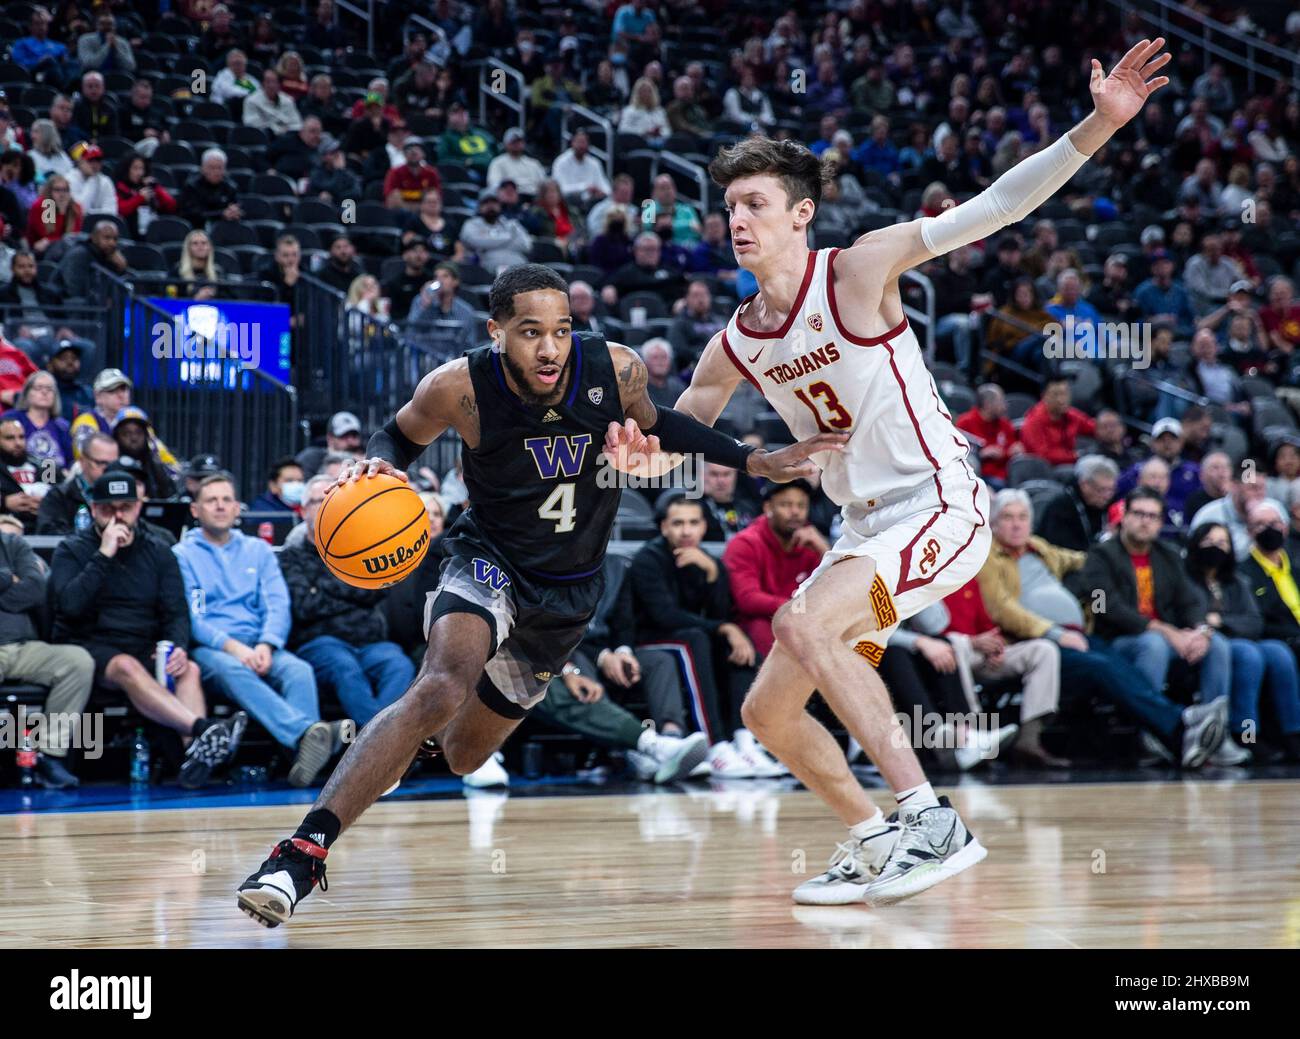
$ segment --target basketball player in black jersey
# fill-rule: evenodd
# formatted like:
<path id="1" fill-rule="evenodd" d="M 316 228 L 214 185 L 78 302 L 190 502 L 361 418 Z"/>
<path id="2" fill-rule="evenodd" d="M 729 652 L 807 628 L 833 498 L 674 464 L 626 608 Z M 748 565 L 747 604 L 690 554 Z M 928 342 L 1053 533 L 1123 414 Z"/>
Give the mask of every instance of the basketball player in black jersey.
<path id="1" fill-rule="evenodd" d="M 238 891 L 239 908 L 266 927 L 278 926 L 325 875 L 325 860 L 330 844 L 403 774 L 427 738 L 433 739 L 455 774 L 473 773 L 499 748 L 539 699 L 580 641 L 602 593 L 602 563 L 621 495 L 614 481 L 598 479 L 606 433 L 631 418 L 648 439 L 649 450 L 691 454 L 782 483 L 813 471 L 810 454 L 841 449 L 844 434 L 823 434 L 775 452 L 754 449 L 677 412 L 656 408 L 647 395 L 647 370 L 635 351 L 594 336 L 572 334 L 567 285 L 554 270 L 527 263 L 502 272 L 491 289 L 488 330 L 495 342 L 437 368 L 423 379 L 410 402 L 368 443 L 368 458 L 340 474 L 340 481 L 383 472 L 398 476 L 442 433 L 453 427 L 464 441 L 464 474 L 470 505 L 442 540 L 445 558 L 424 616 L 428 647 L 420 672 L 402 698 L 371 720 L 347 752 L 293 838 L 283 840 Z"/>

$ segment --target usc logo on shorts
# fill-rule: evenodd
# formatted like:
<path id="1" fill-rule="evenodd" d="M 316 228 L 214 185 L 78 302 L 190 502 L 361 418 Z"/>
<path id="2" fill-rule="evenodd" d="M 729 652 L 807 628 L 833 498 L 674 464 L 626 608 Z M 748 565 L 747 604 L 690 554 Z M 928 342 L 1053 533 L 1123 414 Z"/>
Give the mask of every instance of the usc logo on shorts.
<path id="1" fill-rule="evenodd" d="M 876 619 L 878 629 L 882 631 L 887 630 L 898 622 L 897 612 L 884 582 L 878 573 L 874 579 L 870 590 L 869 597 Z"/>
<path id="2" fill-rule="evenodd" d="M 940 543 L 935 538 L 930 538 L 925 545 L 918 566 L 919 571 L 923 576 L 933 567 L 939 556 L 941 549 Z"/>

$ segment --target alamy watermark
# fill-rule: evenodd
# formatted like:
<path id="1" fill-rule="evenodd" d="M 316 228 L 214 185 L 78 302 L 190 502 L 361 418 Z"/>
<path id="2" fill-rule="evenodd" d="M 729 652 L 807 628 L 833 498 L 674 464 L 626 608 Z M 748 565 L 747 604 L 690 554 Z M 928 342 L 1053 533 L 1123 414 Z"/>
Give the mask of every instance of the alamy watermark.
<path id="1" fill-rule="evenodd" d="M 654 471 L 662 465 L 659 460 L 636 454 L 627 460 L 627 471 L 613 465 L 607 453 L 602 453 L 596 475 L 597 485 L 604 489 L 638 490 L 643 489 L 682 489 L 687 499 L 698 499 L 704 496 L 702 475 L 706 462 L 702 454 L 684 454 L 680 464 L 662 472 Z"/>
<path id="2" fill-rule="evenodd" d="M 1152 325 L 1148 322 L 1108 322 L 1076 321 L 1072 314 L 1067 314 L 1062 322 L 1051 322 L 1044 326 L 1044 358 L 1051 360 L 1129 360 L 1135 370 L 1144 370 L 1150 366 L 1152 359 Z"/>
<path id="3" fill-rule="evenodd" d="M 996 758 L 1000 751 L 1000 742 L 994 734 L 1001 728 L 999 714 L 975 711 L 964 713 L 923 712 L 920 705 L 914 705 L 911 715 L 898 711 L 894 716 L 899 726 L 890 734 L 891 743 L 898 748 L 909 746 L 916 750 L 977 748 L 982 759 Z"/>
<path id="4" fill-rule="evenodd" d="M 13 712 L 0 713 L 0 750 L 19 750 L 29 737 L 33 748 L 55 747 L 82 750 L 86 759 L 95 760 L 103 755 L 103 713 L 77 713 L 30 711 L 20 703 Z"/>
<path id="5" fill-rule="evenodd" d="M 151 350 L 154 358 L 160 360 L 216 361 L 235 360 L 244 368 L 259 368 L 261 359 L 261 325 L 257 322 L 225 322 L 218 307 L 200 304 L 188 307 L 169 321 L 158 321 L 151 328 Z"/>

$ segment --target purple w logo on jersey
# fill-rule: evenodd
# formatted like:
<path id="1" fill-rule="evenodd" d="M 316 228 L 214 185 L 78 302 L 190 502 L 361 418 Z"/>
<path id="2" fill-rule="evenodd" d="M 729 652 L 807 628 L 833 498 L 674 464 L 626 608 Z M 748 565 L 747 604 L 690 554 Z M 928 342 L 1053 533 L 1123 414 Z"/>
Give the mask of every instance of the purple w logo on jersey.
<path id="1" fill-rule="evenodd" d="M 499 591 L 511 583 L 509 578 L 497 565 L 480 558 L 473 558 L 473 568 L 475 581 L 489 585 L 495 591 Z"/>
<path id="2" fill-rule="evenodd" d="M 570 435 L 572 436 L 532 437 L 524 439 L 524 446 L 531 454 L 540 476 L 544 479 L 554 479 L 560 476 L 572 478 L 579 475 L 592 440 L 592 434 Z"/>

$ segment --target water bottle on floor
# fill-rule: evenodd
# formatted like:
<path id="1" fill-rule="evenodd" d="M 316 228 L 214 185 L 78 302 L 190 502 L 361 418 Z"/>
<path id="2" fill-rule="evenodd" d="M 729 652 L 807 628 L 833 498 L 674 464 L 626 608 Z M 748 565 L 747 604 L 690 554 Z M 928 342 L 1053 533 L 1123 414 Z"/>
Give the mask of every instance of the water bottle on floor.
<path id="1" fill-rule="evenodd" d="M 150 748 L 142 728 L 137 728 L 135 737 L 132 743 L 130 765 L 130 781 L 133 786 L 143 786 L 149 784 L 150 774 Z"/>
<path id="2" fill-rule="evenodd" d="M 36 753 L 31 740 L 30 731 L 26 731 L 20 748 L 17 753 L 17 765 L 19 772 L 19 780 L 21 788 L 30 788 L 36 786 Z"/>

